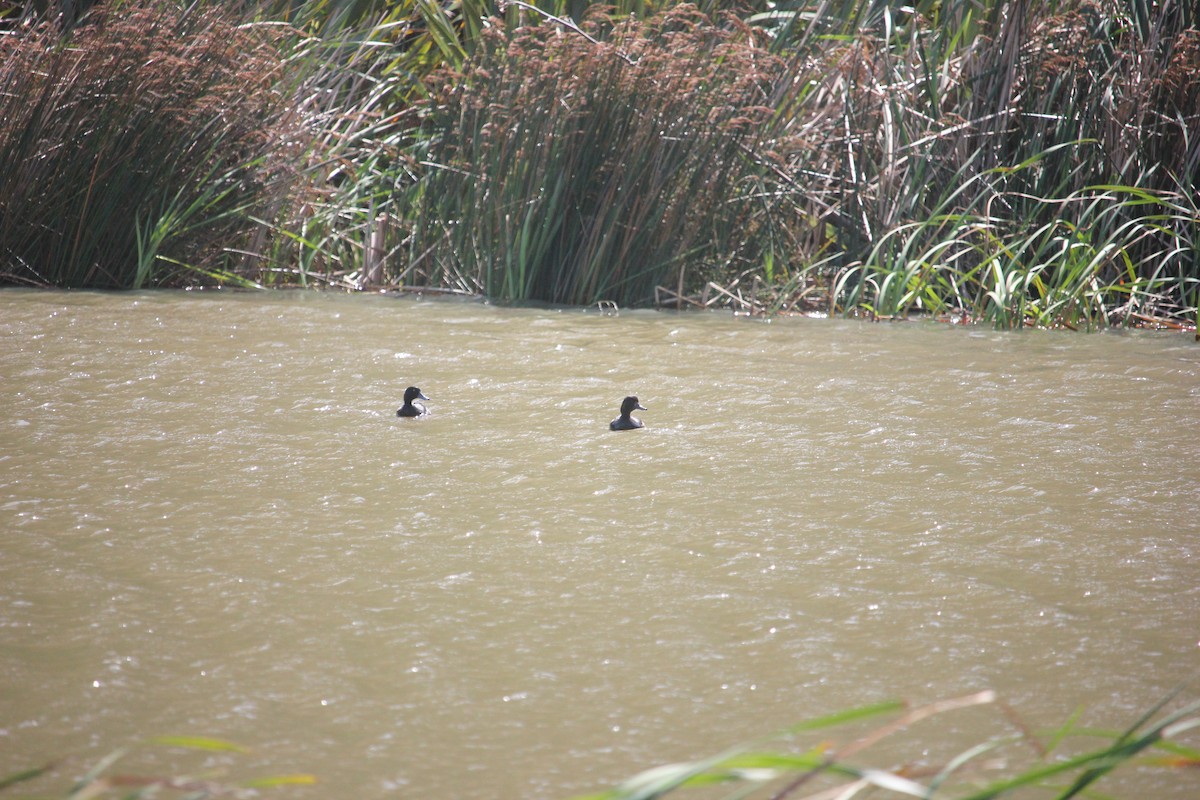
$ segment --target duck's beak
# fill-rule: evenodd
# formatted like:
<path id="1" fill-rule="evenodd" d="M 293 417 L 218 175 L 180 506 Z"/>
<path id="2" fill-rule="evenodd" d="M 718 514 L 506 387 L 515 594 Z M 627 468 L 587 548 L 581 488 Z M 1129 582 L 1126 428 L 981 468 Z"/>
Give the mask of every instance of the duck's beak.
<path id="1" fill-rule="evenodd" d="M 427 401 L 431 399 L 422 393 L 424 392 L 420 392 L 419 391 L 418 396 L 419 399 Z"/>
<path id="2" fill-rule="evenodd" d="M 649 410 L 648 408 L 640 404 L 640 401 L 635 407 L 636 409 L 641 410 Z"/>

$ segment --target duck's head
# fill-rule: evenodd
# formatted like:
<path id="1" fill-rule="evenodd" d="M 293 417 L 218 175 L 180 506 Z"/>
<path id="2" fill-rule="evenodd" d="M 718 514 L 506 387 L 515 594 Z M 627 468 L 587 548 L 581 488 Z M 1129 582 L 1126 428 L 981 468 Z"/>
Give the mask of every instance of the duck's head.
<path id="1" fill-rule="evenodd" d="M 649 410 L 640 404 L 638 397 L 634 396 L 626 396 L 622 402 L 621 407 L 621 414 L 628 416 L 630 414 L 635 410 Z"/>
<path id="2" fill-rule="evenodd" d="M 410 386 L 405 390 L 404 397 L 404 403 L 412 403 L 415 399 L 427 400 L 431 399 L 424 395 L 418 387 Z"/>

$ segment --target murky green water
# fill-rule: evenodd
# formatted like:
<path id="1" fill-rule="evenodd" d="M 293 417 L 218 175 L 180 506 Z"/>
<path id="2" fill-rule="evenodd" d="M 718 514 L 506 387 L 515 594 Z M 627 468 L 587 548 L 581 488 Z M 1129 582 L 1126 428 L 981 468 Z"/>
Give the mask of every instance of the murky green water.
<path id="1" fill-rule="evenodd" d="M 808 717 L 898 696 L 918 703 L 992 687 L 1034 728 L 1058 725 L 1084 705 L 1083 723 L 1122 727 L 1200 667 L 1200 347 L 1178 335 L 1023 333 L 796 319 L 768 323 L 725 316 L 501 309 L 470 303 L 305 294 L 236 295 L 40 293 L 0 292 L 0 775 L 68 753 L 67 777 L 117 747 L 160 733 L 217 736 L 254 747 L 240 758 L 156 752 L 131 756 L 127 771 L 232 765 L 231 777 L 312 771 L 323 783 L 285 797 L 557 798 L 604 787 L 646 766 L 702 755 Z M 996 710 L 965 713 L 900 737 L 895 758 L 932 759 L 1009 727 Z M 1197 797 L 1196 771 L 1139 782 L 1104 783 L 1131 796 Z M 645 430 L 612 434 L 606 427 L 626 393 L 643 399 Z M 393 414 L 410 382 L 432 397 L 430 417 L 404 421 Z"/>

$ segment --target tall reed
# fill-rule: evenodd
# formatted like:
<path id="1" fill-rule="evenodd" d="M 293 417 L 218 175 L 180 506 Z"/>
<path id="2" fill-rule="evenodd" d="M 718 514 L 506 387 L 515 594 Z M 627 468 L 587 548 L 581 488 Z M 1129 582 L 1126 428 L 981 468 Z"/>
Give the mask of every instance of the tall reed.
<path id="1" fill-rule="evenodd" d="M 987 0 L 830 0 L 818 4 L 619 2 L 607 9 L 586 0 L 433 3 L 422 0 L 325 0 L 174 4 L 141 1 L 106 5 L 82 18 L 69 35 L 50 24 L 15 30 L 0 45 L 0 281 L 65 285 L 126 286 L 237 280 L 255 284 L 430 285 L 515 300 L 710 303 L 719 296 L 761 312 L 801 308 L 884 317 L 933 312 L 1005 326 L 1194 321 L 1199 293 L 1200 33 L 1192 4 L 1178 0 L 1066 0 L 1052 4 Z"/>
<path id="2" fill-rule="evenodd" d="M 649 302 L 658 283 L 686 284 L 764 247 L 751 223 L 752 192 L 762 168 L 757 157 L 757 132 L 769 111 L 765 101 L 783 63 L 755 47 L 746 28 L 726 17 L 720 26 L 693 8 L 681 6 L 647 22 L 629 19 L 606 31 L 607 17 L 589 16 L 578 29 L 549 23 L 508 32 L 498 27 L 484 37 L 484 46 L 462 75 L 446 76 L 423 131 L 429 144 L 422 156 L 427 170 L 417 204 L 412 266 L 425 280 L 465 283 L 488 295 L 505 299 L 587 304 L 603 299 L 625 304 Z"/>
<path id="3" fill-rule="evenodd" d="M 804 242 L 796 261 L 822 265 L 808 278 L 830 286 L 829 309 L 896 317 L 911 311 L 956 312 L 1003 326 L 1030 324 L 1102 324 L 1158 314 L 1179 315 L 1196 306 L 1199 276 L 1195 179 L 1200 162 L 1200 37 L 1183 4 L 1104 3 L 1016 4 L 918 3 L 904 10 L 879 2 L 846 0 L 824 5 L 825 14 L 796 15 L 777 29 L 777 42 L 794 42 L 794 80 L 780 89 L 776 130 L 798 134 L 805 146 L 792 154 L 785 173 L 819 234 Z"/>
<path id="4" fill-rule="evenodd" d="M 247 216 L 260 199 L 268 177 L 256 166 L 270 139 L 264 133 L 278 106 L 269 43 L 226 20 L 216 8 L 181 11 L 166 3 L 125 4 L 111 14 L 96 10 L 68 33 L 51 20 L 0 42 L 0 190 L 0 273 L 10 282 L 123 289 L 186 280 L 204 281 L 236 266 L 223 255 L 225 240 L 248 227 Z"/>

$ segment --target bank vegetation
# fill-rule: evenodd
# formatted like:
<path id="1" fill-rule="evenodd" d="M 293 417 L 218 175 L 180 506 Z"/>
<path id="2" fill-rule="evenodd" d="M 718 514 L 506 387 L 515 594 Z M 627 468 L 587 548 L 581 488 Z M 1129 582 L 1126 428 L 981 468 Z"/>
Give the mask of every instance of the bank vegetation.
<path id="1" fill-rule="evenodd" d="M 611 788 L 576 800 L 658 800 L 664 796 L 770 800 L 827 800 L 831 798 L 877 797 L 956 798 L 960 800 L 995 800 L 1033 796 L 1066 800 L 1078 797 L 1109 797 L 1104 780 L 1120 768 L 1133 785 L 1164 785 L 1200 765 L 1200 750 L 1188 743 L 1200 727 L 1200 701 L 1185 701 L 1186 685 L 1180 685 L 1122 729 L 1094 728 L 1080 724 L 1081 711 L 1056 729 L 1036 731 L 991 690 L 915 706 L 897 700 L 849 709 L 801 722 L 781 731 L 698 760 L 652 767 Z M 43 788 L 37 797 L 61 797 L 66 800 L 168 798 L 196 799 L 265 797 L 265 790 L 278 790 L 290 796 L 319 781 L 312 774 L 296 773 L 238 779 L 214 778 L 210 764 L 203 778 L 115 769 L 118 762 L 153 747 L 211 755 L 246 753 L 245 747 L 223 740 L 204 737 L 158 737 L 117 750 L 89 766 L 66 792 L 54 788 L 56 778 L 79 765 L 54 762 L 0 777 L 0 794 L 10 787 Z M 980 742 L 960 743 L 952 755 L 941 755 L 922 740 L 929 727 L 953 732 L 955 715 L 985 713 L 1001 730 Z M 890 746 L 911 755 L 900 765 L 878 752 Z M 337 796 L 337 786 L 324 788 L 323 794 Z"/>
<path id="2" fill-rule="evenodd" d="M 262 0 L 258 2 L 80 1 L 0 3 L 0 281 L 18 285 L 109 288 L 196 286 L 389 288 L 480 295 L 502 301 L 714 308 L 761 314 L 802 312 L 890 319 L 919 315 L 1002 327 L 1195 326 L 1200 285 L 1200 34 L 1192 3 L 1179 0 L 1063 0 L 1056 2 L 829 0 L 726 3 L 432 0 Z"/>

